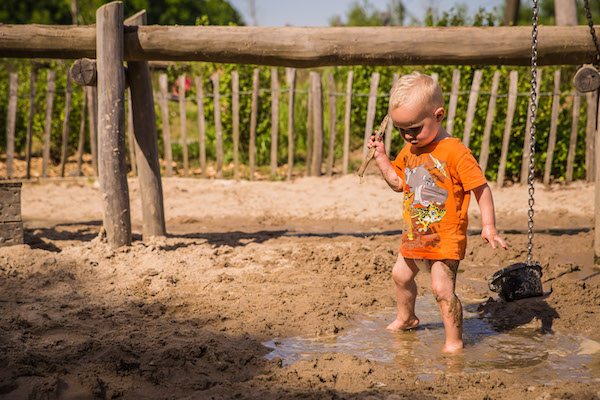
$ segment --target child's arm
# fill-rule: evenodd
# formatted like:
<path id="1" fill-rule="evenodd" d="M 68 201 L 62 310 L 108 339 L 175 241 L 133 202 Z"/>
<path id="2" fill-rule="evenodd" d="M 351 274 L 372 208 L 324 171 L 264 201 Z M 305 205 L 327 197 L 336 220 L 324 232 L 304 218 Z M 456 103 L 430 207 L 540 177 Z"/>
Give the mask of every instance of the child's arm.
<path id="1" fill-rule="evenodd" d="M 491 190 L 487 183 L 472 190 L 474 193 L 481 211 L 482 225 L 482 231 L 481 235 L 484 242 L 490 243 L 493 248 L 497 248 L 495 242 L 498 242 L 504 249 L 508 248 L 506 244 L 500 235 L 499 235 L 495 225 L 495 210 Z"/>
<path id="2" fill-rule="evenodd" d="M 394 168 L 385 151 L 385 146 L 383 141 L 375 141 L 375 136 L 371 136 L 371 138 L 367 145 L 368 149 L 375 147 L 376 150 L 374 154 L 374 158 L 384 178 L 387 183 L 394 191 L 399 192 L 403 192 L 403 183 L 399 176 L 395 172 Z"/>

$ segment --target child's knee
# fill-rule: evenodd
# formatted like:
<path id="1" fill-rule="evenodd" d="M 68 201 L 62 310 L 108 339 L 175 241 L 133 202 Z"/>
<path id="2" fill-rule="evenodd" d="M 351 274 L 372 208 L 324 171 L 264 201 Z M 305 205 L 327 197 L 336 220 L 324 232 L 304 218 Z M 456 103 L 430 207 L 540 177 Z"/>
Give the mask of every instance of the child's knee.
<path id="1" fill-rule="evenodd" d="M 414 265 L 412 269 L 405 259 L 399 257 L 398 261 L 396 263 L 393 268 L 392 273 L 392 278 L 395 283 L 400 286 L 404 286 L 413 282 L 417 272 L 418 272 L 418 268 L 414 267 Z"/>
<path id="2" fill-rule="evenodd" d="M 438 303 L 442 301 L 451 302 L 456 296 L 453 285 L 449 285 L 446 283 L 440 283 L 432 282 L 432 291 L 436 300 Z"/>

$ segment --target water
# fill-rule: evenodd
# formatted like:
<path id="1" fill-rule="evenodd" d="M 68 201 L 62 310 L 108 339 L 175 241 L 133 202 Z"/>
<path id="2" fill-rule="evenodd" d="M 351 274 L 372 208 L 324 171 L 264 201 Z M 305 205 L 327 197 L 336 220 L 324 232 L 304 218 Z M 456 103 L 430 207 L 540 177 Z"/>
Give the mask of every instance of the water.
<path id="1" fill-rule="evenodd" d="M 486 318 L 464 310 L 463 337 L 465 349 L 461 355 L 447 355 L 441 352 L 444 343 L 445 333 L 437 305 L 431 296 L 422 296 L 417 299 L 417 314 L 421 321 L 419 329 L 403 332 L 395 332 L 384 329 L 396 316 L 395 309 L 387 309 L 384 313 L 363 315 L 351 321 L 344 331 L 338 334 L 324 337 L 309 337 L 305 336 L 272 340 L 263 344 L 274 350 L 265 357 L 269 359 L 281 358 L 285 366 L 301 359 L 318 357 L 321 353 L 336 352 L 351 354 L 383 363 L 394 364 L 403 369 L 416 373 L 423 380 L 431 380 L 436 374 L 462 372 L 483 372 L 495 370 L 518 373 L 526 373 L 528 377 L 542 383 L 550 383 L 557 380 L 600 381 L 600 343 L 575 335 L 545 334 L 532 327 L 519 327 L 506 332 L 496 332 Z"/>

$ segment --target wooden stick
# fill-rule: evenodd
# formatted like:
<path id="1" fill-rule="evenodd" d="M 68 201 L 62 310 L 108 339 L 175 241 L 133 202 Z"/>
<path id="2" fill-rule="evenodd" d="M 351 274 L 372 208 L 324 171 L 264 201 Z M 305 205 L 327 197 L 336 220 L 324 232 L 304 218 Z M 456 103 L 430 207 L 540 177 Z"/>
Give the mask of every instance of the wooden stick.
<path id="1" fill-rule="evenodd" d="M 37 78 L 37 71 L 35 67 L 32 67 L 32 70 L 30 74 L 30 81 L 29 104 L 29 112 L 27 129 L 26 140 L 26 179 L 31 179 L 31 161 L 32 139 L 33 123 L 35 111 L 35 101 L 36 91 L 35 86 Z"/>
<path id="2" fill-rule="evenodd" d="M 98 106 L 97 87 L 89 87 L 87 94 L 88 102 L 87 101 L 90 130 L 90 146 L 92 154 L 92 167 L 94 172 L 94 176 L 99 177 L 98 164 Z"/>
<path id="3" fill-rule="evenodd" d="M 117 1 L 103 5 L 96 11 L 97 33 L 98 98 L 98 128 L 99 172 L 103 209 L 104 222 L 108 243 L 112 248 L 116 248 L 131 244 L 131 231 L 130 208 L 125 159 L 125 122 L 124 99 L 125 79 L 123 69 L 123 3 Z"/>
<path id="4" fill-rule="evenodd" d="M 352 88 L 353 84 L 353 79 L 354 71 L 350 70 L 348 73 L 347 82 L 346 92 L 345 113 L 345 117 L 344 119 L 345 123 L 344 134 L 343 155 L 342 174 L 347 174 L 349 166 L 349 151 L 350 139 L 351 117 Z"/>
<path id="5" fill-rule="evenodd" d="M 307 125 L 306 148 L 306 172 L 307 176 L 311 176 L 313 139 L 313 99 L 312 82 L 314 78 L 311 72 L 309 75 L 308 97 L 307 100 Z"/>
<path id="6" fill-rule="evenodd" d="M 493 78 L 491 94 L 489 102 L 485 125 L 479 164 L 485 176 L 485 174 L 487 167 L 489 155 L 489 149 L 491 132 L 494 119 L 495 115 L 495 110 L 498 94 L 499 81 L 500 75 L 500 71 L 495 71 Z"/>
<path id="7" fill-rule="evenodd" d="M 473 79 L 469 99 L 463 135 L 463 144 L 468 148 L 470 144 L 470 139 L 473 121 L 474 119 L 479 94 L 482 76 L 482 70 L 476 70 Z"/>
<path id="8" fill-rule="evenodd" d="M 587 107 L 586 143 L 585 163 L 586 165 L 586 182 L 592 182 L 594 179 L 594 166 L 595 162 L 594 145 L 594 136 L 596 129 L 598 105 L 598 91 L 586 93 Z"/>
<path id="9" fill-rule="evenodd" d="M 518 85 L 518 71 L 511 71 L 510 78 L 508 100 L 506 117 L 500 161 L 497 178 L 497 186 L 502 187 L 504 183 L 508 151 L 514 115 L 516 109 L 516 105 Z"/>
<path id="10" fill-rule="evenodd" d="M 329 95 L 329 108 L 330 114 L 329 135 L 328 154 L 326 172 L 326 176 L 332 176 L 333 169 L 334 163 L 334 156 L 336 133 L 336 110 L 335 87 L 335 81 L 332 73 L 330 71 L 327 76 L 328 77 Z"/>
<path id="11" fill-rule="evenodd" d="M 529 164 L 531 156 L 531 147 L 530 149 L 531 139 L 530 131 L 531 125 L 531 102 L 530 100 L 528 108 L 525 133 L 525 137 L 522 156 L 521 173 L 521 184 L 527 184 L 528 180 L 529 172 Z M 541 69 L 538 69 L 537 75 L 536 94 L 537 92 L 536 101 L 536 107 L 539 103 L 539 97 L 541 83 L 542 71 Z"/>
<path id="12" fill-rule="evenodd" d="M 168 105 L 167 76 L 166 74 L 160 74 L 159 77 L 160 103 L 164 148 L 164 152 L 166 167 L 165 171 L 166 177 L 171 177 L 173 169 L 172 162 L 172 150 L 170 132 L 170 125 Z"/>
<path id="13" fill-rule="evenodd" d="M 207 174 L 206 145 L 206 124 L 205 120 L 204 97 L 204 92 L 202 80 L 203 80 L 202 75 L 200 75 L 195 77 L 196 95 L 196 100 L 197 104 L 199 137 L 199 159 L 200 165 L 202 172 L 202 178 L 207 178 Z"/>
<path id="14" fill-rule="evenodd" d="M 271 78 L 271 152 L 270 156 L 271 160 L 271 178 L 275 178 L 277 171 L 278 145 L 279 109 L 279 85 L 277 69 L 275 68 L 270 68 Z"/>
<path id="15" fill-rule="evenodd" d="M 452 136 L 454 125 L 454 121 L 456 113 L 458 97 L 458 92 L 460 84 L 460 70 L 456 69 L 453 72 L 452 85 L 451 92 L 448 109 L 448 113 L 446 127 L 447 132 Z"/>
<path id="16" fill-rule="evenodd" d="M 250 132 L 249 155 L 249 169 L 250 175 L 249 180 L 254 181 L 255 165 L 256 143 L 257 118 L 258 116 L 259 74 L 259 69 L 254 68 L 253 73 L 253 83 L 252 94 L 251 111 Z"/>
<path id="17" fill-rule="evenodd" d="M 575 90 L 575 95 L 573 101 L 571 132 L 570 141 L 567 160 L 566 177 L 566 182 L 568 183 L 572 182 L 573 178 L 573 168 L 575 156 L 576 147 L 579 121 L 580 113 L 581 93 Z"/>
<path id="18" fill-rule="evenodd" d="M 131 93 L 129 93 L 129 98 L 127 102 L 127 145 L 129 153 L 130 165 L 131 170 L 134 178 L 137 174 L 135 151 L 135 141 L 134 136 L 133 115 Z"/>
<path id="19" fill-rule="evenodd" d="M 69 136 L 69 123 L 71 110 L 72 92 L 72 86 L 71 82 L 70 73 L 67 69 L 66 87 L 65 112 L 63 122 L 62 140 L 61 159 L 61 177 L 65 177 L 65 169 L 67 161 L 68 140 Z"/>
<path id="20" fill-rule="evenodd" d="M 233 140 L 234 168 L 234 180 L 240 180 L 239 173 L 239 75 L 237 70 L 233 70 L 231 75 L 232 79 L 232 96 Z"/>
<path id="21" fill-rule="evenodd" d="M 367 155 L 368 149 L 366 146 L 373 131 L 373 126 L 375 118 L 377 101 L 377 93 L 379 82 L 380 74 L 376 72 L 372 74 L 370 88 L 368 103 L 367 108 L 367 114 L 365 126 L 364 137 L 363 154 L 363 158 Z"/>
<path id="22" fill-rule="evenodd" d="M 53 70 L 48 70 L 47 75 L 46 102 L 44 137 L 43 151 L 42 172 L 42 177 L 47 177 L 47 172 L 50 155 L 52 125 L 53 104 L 55 89 L 55 78 L 56 72 Z"/>
<path id="23" fill-rule="evenodd" d="M 82 174 L 83 155 L 85 147 L 85 142 L 86 134 L 85 136 L 86 118 L 87 94 L 89 89 L 84 86 L 83 92 L 81 115 L 80 127 L 78 144 L 77 155 L 77 176 L 81 176 Z"/>
<path id="24" fill-rule="evenodd" d="M 186 104 L 185 83 L 186 79 L 185 75 L 181 75 L 178 80 L 179 86 L 179 92 L 178 90 L 179 98 L 180 124 L 181 130 L 181 141 L 183 158 L 184 176 L 189 178 L 189 158 L 187 142 L 187 127 Z"/>
<path id="25" fill-rule="evenodd" d="M 295 97 L 296 75 L 296 70 L 293 68 L 287 68 L 286 71 L 287 84 L 289 89 L 288 112 L 288 171 L 287 176 L 288 180 L 291 180 L 293 176 L 294 154 L 295 148 L 295 131 L 294 127 L 295 107 Z"/>
<path id="26" fill-rule="evenodd" d="M 14 171 L 14 159 L 15 137 L 15 131 L 17 107 L 18 83 L 18 73 L 11 73 L 10 76 L 9 101 L 7 112 L 7 124 L 6 128 L 7 150 L 7 158 L 6 162 L 7 176 L 8 179 L 12 179 Z"/>
<path id="27" fill-rule="evenodd" d="M 323 126 L 323 109 L 322 86 L 322 80 L 320 72 L 311 72 L 313 75 L 312 87 L 313 97 L 313 126 L 314 130 L 313 153 L 311 171 L 313 176 L 321 176 L 322 172 L 323 150 L 323 141 L 324 137 Z"/>
<path id="28" fill-rule="evenodd" d="M 369 151 L 365 157 L 358 171 L 358 175 L 361 179 L 369 163 L 373 157 L 376 149 L 373 146 Z M 374 133 L 375 141 L 381 141 L 384 132 L 388 123 L 389 118 L 389 114 L 386 114 L 378 130 Z"/>
<path id="29" fill-rule="evenodd" d="M 219 77 L 218 73 L 213 73 L 211 78 L 213 85 L 214 113 L 215 125 L 216 147 L 216 178 L 220 179 L 223 178 L 223 140 L 221 116 L 220 90 L 219 83 Z"/>
<path id="30" fill-rule="evenodd" d="M 548 143 L 543 182 L 547 186 L 550 182 L 551 172 L 553 159 L 553 155 L 555 147 L 559 113 L 560 109 L 560 79 L 561 71 L 557 69 L 554 74 L 554 89 L 552 103 L 551 125 Z"/>

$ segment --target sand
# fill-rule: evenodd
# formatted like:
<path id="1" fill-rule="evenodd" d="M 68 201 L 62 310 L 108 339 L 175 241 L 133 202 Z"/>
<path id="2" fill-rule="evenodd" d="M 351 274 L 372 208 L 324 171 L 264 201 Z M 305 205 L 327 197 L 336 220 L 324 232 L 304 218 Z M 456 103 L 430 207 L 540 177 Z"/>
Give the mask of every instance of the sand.
<path id="1" fill-rule="evenodd" d="M 271 351 L 261 343 L 277 338 L 340 334 L 354 317 L 395 306 L 390 272 L 397 255 L 401 230 L 399 197 L 375 174 L 368 173 L 361 184 L 356 176 L 299 178 L 291 182 L 212 180 L 173 178 L 163 180 L 168 237 L 142 240 L 138 180 L 129 179 L 134 237 L 132 246 L 111 250 L 99 236 L 102 214 L 98 184 L 91 178 L 26 182 L 22 190 L 22 213 L 25 229 L 25 244 L 0 249 L 0 397 L 10 399 L 141 398 L 221 398 L 502 399 L 600 398 L 599 382 L 560 380 L 545 384 L 515 369 L 467 373 L 460 370 L 444 371 L 431 380 L 420 379 L 419 374 L 354 355 L 330 352 L 286 365 L 282 360 L 263 357 Z M 471 205 L 469 246 L 459 274 L 457 292 L 463 301 L 491 318 L 499 332 L 527 325 L 551 334 L 579 334 L 593 344 L 600 340 L 600 271 L 593 263 L 593 187 L 579 182 L 570 185 L 536 186 L 534 254 L 543 267 L 545 296 L 505 304 L 487 289 L 486 278 L 500 268 L 525 259 L 527 242 L 527 189 L 517 186 L 494 189 L 498 224 L 510 248 L 497 251 L 482 243 L 477 231 L 481 221 L 474 200 Z M 427 273 L 418 275 L 419 293 L 430 293 Z M 600 352 L 591 367 L 600 370 Z"/>

